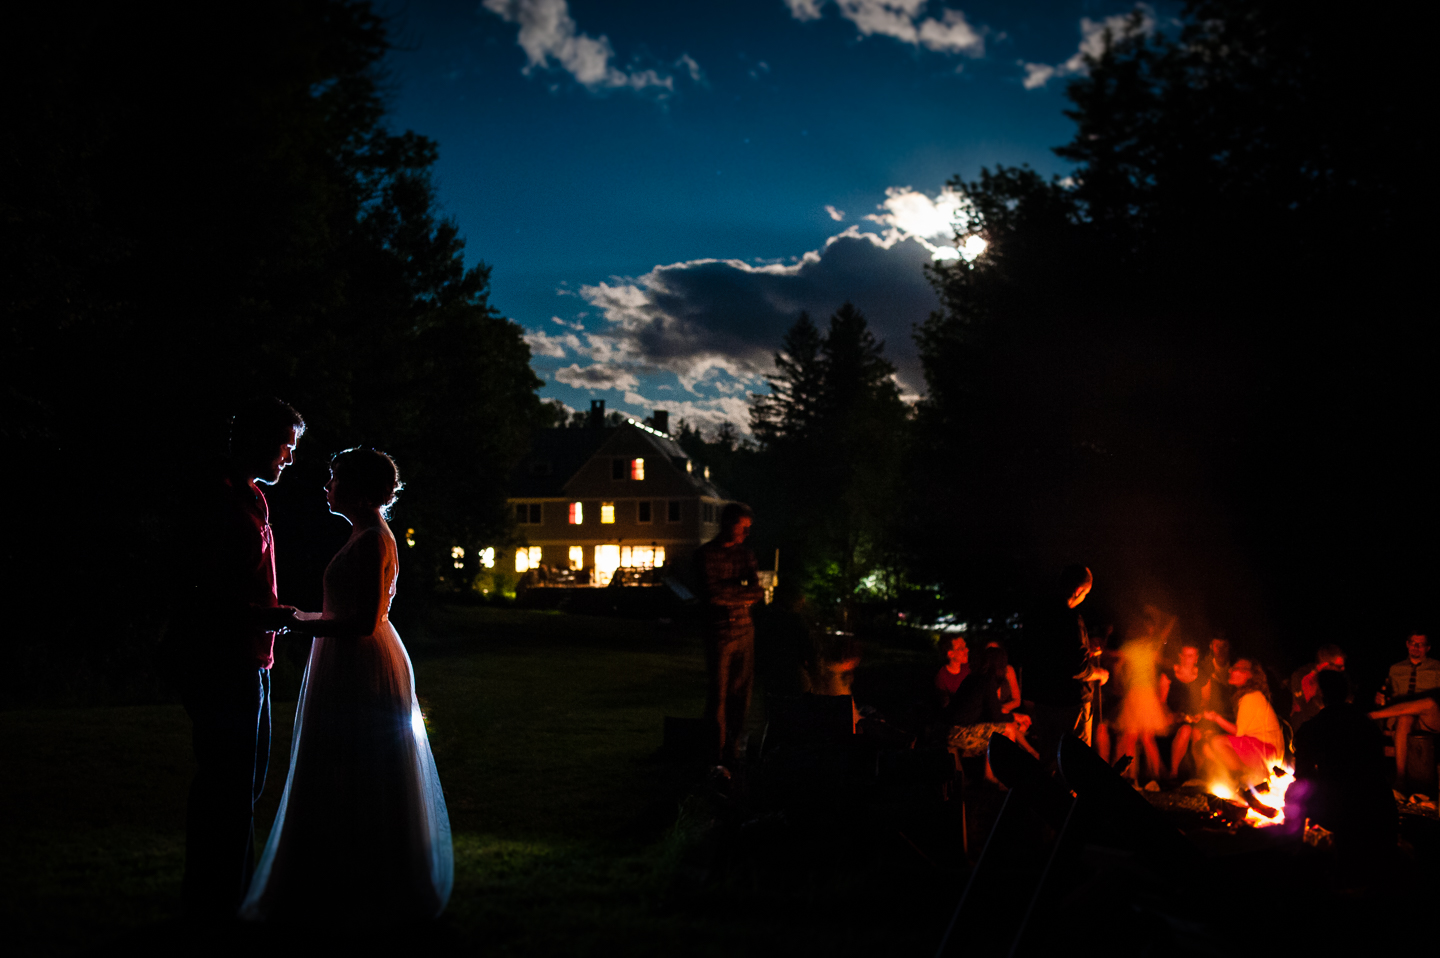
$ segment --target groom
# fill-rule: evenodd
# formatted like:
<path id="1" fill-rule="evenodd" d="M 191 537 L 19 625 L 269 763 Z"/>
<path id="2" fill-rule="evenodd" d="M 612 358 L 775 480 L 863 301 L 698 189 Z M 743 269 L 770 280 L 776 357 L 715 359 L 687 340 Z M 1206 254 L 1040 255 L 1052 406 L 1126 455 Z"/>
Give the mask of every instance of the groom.
<path id="1" fill-rule="evenodd" d="M 263 399 L 242 406 L 232 420 L 229 456 L 215 463 L 199 483 L 185 517 L 185 570 L 166 645 L 193 728 L 193 747 L 197 768 L 188 799 L 183 897 L 187 919 L 203 922 L 232 921 L 249 884 L 254 865 L 253 806 L 263 787 L 270 751 L 270 677 L 274 632 L 293 621 L 293 610 L 278 604 L 275 578 L 274 547 L 267 502 L 258 484 L 274 485 L 293 458 L 293 451 L 306 425 L 295 409 L 277 399 Z"/>

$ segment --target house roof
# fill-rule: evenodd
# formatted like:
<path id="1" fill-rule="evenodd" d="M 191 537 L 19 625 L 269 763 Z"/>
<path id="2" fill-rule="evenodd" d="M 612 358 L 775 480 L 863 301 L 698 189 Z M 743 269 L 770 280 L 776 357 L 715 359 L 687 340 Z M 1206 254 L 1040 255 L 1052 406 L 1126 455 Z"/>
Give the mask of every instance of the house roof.
<path id="1" fill-rule="evenodd" d="M 557 428 L 538 431 L 533 439 L 531 449 L 512 474 L 509 495 L 515 498 L 557 498 L 566 496 L 566 487 L 584 466 L 608 447 L 622 445 L 633 448 L 636 439 L 654 450 L 656 459 L 667 462 L 694 495 L 729 500 L 729 494 L 703 475 L 703 470 L 685 473 L 684 464 L 690 457 L 672 437 L 634 420 L 629 420 L 617 427 L 589 428 Z"/>

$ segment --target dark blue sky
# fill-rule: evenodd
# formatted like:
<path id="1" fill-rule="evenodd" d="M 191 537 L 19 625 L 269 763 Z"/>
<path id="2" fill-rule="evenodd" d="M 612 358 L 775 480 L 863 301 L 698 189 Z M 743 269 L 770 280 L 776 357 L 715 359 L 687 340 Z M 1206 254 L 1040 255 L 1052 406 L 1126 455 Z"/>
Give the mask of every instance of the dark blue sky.
<path id="1" fill-rule="evenodd" d="M 543 394 L 580 409 L 593 397 L 638 415 L 658 406 L 711 427 L 727 417 L 743 428 L 745 392 L 759 388 L 781 336 L 801 308 L 822 320 L 848 298 L 869 315 L 910 394 L 924 389 L 908 330 L 936 305 L 922 268 L 936 253 L 950 256 L 944 183 L 954 174 L 972 178 L 982 165 L 1028 163 L 1044 172 L 1066 172 L 1049 148 L 1069 140 L 1064 77 L 1083 67 L 1076 51 L 1106 20 L 1132 9 L 1123 2 L 956 3 L 952 0 L 759 0 L 710 4 L 544 0 L 414 0 L 390 7 L 401 48 L 391 56 L 393 122 L 439 141 L 439 200 L 467 238 L 467 259 L 491 264 L 493 305 L 528 329 Z"/>

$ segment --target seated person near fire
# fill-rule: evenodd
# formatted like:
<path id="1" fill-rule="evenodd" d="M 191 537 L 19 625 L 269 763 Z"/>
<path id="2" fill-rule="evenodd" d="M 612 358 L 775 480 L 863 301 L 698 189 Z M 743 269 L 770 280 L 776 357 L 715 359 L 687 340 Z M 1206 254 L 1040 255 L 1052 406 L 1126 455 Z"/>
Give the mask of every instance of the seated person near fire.
<path id="1" fill-rule="evenodd" d="M 965 679 L 970 673 L 968 644 L 963 636 L 942 633 L 939 638 L 939 648 L 946 659 L 935 674 L 934 685 L 940 694 L 942 708 L 947 707 Z"/>
<path id="2" fill-rule="evenodd" d="M 1250 659 L 1235 660 L 1229 671 L 1229 685 L 1234 689 L 1236 708 L 1234 722 L 1214 710 L 1204 711 L 1204 718 L 1218 726 L 1225 733 L 1210 736 L 1201 746 L 1210 774 L 1227 776 L 1242 788 L 1265 781 L 1269 778 L 1271 766 L 1282 759 L 1284 744 L 1280 723 L 1271 704 L 1265 672 Z"/>
<path id="3" fill-rule="evenodd" d="M 1409 736 L 1415 732 L 1440 733 L 1440 707 L 1435 699 L 1440 692 L 1440 661 L 1429 657 L 1430 643 L 1427 634 L 1414 631 L 1406 641 L 1408 657 L 1390 668 L 1386 684 L 1388 692 L 1377 693 L 1376 703 L 1383 708 L 1369 714 L 1375 719 L 1395 719 L 1394 734 L 1394 747 L 1396 763 L 1397 787 L 1401 787 L 1407 771 Z"/>
<path id="4" fill-rule="evenodd" d="M 976 757 L 986 752 L 991 735 L 998 732 L 1013 740 L 1037 759 L 1039 755 L 1026 739 L 1025 733 L 1030 726 L 1030 717 L 1014 711 L 1015 705 L 1011 703 L 1008 656 L 1003 648 L 993 644 L 984 649 L 979 670 L 969 673 L 946 707 L 947 743 L 953 752 L 961 757 Z M 986 780 L 995 781 L 987 762 Z"/>
<path id="5" fill-rule="evenodd" d="M 1328 670 L 1343 672 L 1345 668 L 1345 654 L 1338 645 L 1330 644 L 1318 648 L 1314 662 L 1296 669 L 1292 674 L 1289 682 L 1292 700 L 1290 723 L 1297 728 L 1316 715 L 1324 707 L 1323 694 L 1318 682 L 1318 673 Z"/>
<path id="6" fill-rule="evenodd" d="M 1171 748 L 1169 778 L 1179 779 L 1182 764 L 1193 746 L 1198 745 L 1200 738 L 1196 731 L 1196 723 L 1202 719 L 1205 708 L 1203 697 L 1203 683 L 1199 666 L 1200 650 L 1196 642 L 1184 641 L 1181 646 L 1177 663 L 1163 672 L 1160 678 L 1161 696 L 1174 722 Z"/>

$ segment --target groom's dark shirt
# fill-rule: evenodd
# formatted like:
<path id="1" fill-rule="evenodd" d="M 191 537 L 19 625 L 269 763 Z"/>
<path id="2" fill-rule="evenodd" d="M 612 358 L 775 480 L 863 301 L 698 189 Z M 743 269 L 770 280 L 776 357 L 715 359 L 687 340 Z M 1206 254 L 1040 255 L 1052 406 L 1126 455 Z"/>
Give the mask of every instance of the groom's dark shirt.
<path id="1" fill-rule="evenodd" d="M 184 519 L 184 535 L 181 542 L 182 584 L 175 620 L 182 653 L 192 665 L 203 668 L 231 665 L 268 669 L 273 663 L 273 633 L 254 627 L 253 610 L 278 606 L 273 539 L 265 494 L 230 463 L 222 459 L 202 476 Z"/>

